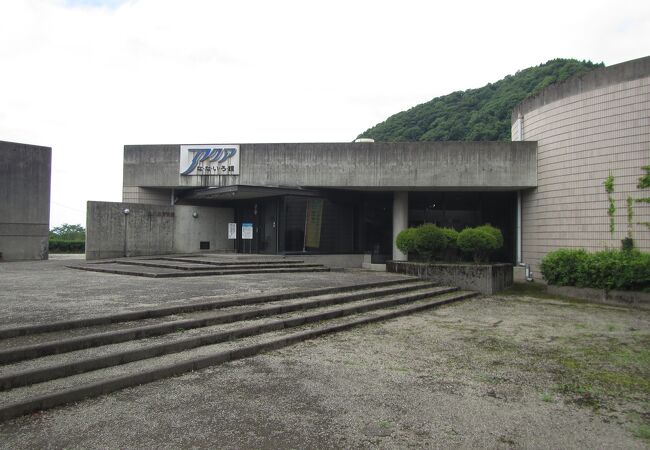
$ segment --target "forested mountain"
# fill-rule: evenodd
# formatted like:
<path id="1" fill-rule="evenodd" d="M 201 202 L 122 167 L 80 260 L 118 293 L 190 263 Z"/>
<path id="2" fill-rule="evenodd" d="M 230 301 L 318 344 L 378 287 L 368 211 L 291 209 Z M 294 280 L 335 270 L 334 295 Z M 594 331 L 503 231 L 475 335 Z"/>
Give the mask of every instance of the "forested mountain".
<path id="1" fill-rule="evenodd" d="M 444 96 L 438 97 L 392 116 L 359 135 L 364 138 L 372 138 L 378 141 L 435 141 L 458 140 L 480 141 L 511 140 L 511 113 L 514 107 L 525 98 L 537 93 L 550 84 L 563 81 L 572 76 L 581 74 L 605 65 L 571 59 L 556 59 L 540 65 L 523 70 L 481 88 L 455 92 Z"/>

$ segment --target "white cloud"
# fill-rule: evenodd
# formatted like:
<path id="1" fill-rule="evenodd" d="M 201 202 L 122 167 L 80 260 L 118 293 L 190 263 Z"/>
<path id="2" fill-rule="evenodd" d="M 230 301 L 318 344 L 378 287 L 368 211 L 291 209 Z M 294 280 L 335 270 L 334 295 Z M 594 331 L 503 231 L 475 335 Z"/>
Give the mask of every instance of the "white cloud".
<path id="1" fill-rule="evenodd" d="M 52 226 L 65 222 L 84 223 L 85 200 L 121 200 L 122 145 L 135 143 L 349 141 L 359 133 L 396 112 L 455 90 L 478 87 L 518 70 L 559 57 L 573 57 L 611 64 L 647 55 L 650 38 L 650 4 L 646 1 L 542 2 L 329 1 L 325 2 L 285 1 L 144 0 L 108 1 L 105 7 L 92 7 L 94 1 L 3 0 L 0 4 L 3 26 L 0 30 L 0 139 L 53 146 Z"/>

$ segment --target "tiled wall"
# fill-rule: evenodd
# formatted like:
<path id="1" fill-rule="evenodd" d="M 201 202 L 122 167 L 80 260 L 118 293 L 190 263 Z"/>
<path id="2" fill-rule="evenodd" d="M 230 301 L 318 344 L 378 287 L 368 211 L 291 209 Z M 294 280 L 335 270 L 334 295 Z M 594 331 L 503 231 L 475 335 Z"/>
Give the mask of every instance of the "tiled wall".
<path id="1" fill-rule="evenodd" d="M 522 238 L 523 262 L 531 264 L 536 279 L 540 279 L 539 262 L 546 253 L 561 247 L 583 248 L 592 251 L 608 248 L 619 248 L 621 239 L 625 238 L 628 232 L 626 201 L 628 195 L 637 198 L 650 195 L 636 189 L 639 177 L 643 175 L 641 166 L 650 165 L 650 76 L 635 80 L 618 83 L 566 97 L 527 112 L 523 118 L 523 140 L 538 141 L 538 188 L 522 193 Z M 610 172 L 615 177 L 616 229 L 613 236 L 609 232 L 608 202 L 603 183 Z M 643 225 L 634 224 L 632 229 L 636 247 L 650 251 L 650 231 Z M 650 222 L 650 205 L 634 203 L 634 222 Z M 520 138 L 516 121 L 513 125 L 513 139 Z"/>

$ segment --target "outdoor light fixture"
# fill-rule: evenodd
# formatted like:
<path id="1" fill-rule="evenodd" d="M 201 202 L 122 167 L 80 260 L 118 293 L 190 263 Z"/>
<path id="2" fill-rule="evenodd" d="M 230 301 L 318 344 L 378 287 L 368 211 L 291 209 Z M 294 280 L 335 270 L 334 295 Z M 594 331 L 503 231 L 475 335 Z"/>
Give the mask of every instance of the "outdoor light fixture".
<path id="1" fill-rule="evenodd" d="M 131 211 L 127 208 L 126 208 L 122 211 L 124 215 L 128 215 L 130 212 Z"/>
<path id="2" fill-rule="evenodd" d="M 196 219 L 196 217 L 197 219 L 199 215 L 198 212 L 194 211 L 192 213 L 192 217 Z"/>

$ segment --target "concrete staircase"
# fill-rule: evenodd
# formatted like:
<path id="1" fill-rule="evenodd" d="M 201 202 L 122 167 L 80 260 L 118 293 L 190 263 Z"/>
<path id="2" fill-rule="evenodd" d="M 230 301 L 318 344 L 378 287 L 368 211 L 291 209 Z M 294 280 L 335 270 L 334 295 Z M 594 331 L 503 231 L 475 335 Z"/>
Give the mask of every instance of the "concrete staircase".
<path id="1" fill-rule="evenodd" d="M 298 342 L 361 325 L 410 314 L 471 297 L 477 294 L 414 279 L 402 279 L 343 287 L 325 288 L 254 297 L 226 299 L 73 320 L 0 329 L 0 421 L 32 412 L 103 394 L 291 345 Z"/>
<path id="2" fill-rule="evenodd" d="M 185 257 L 164 257 L 140 259 L 119 259 L 68 265 L 67 267 L 81 270 L 106 273 L 157 278 L 190 277 L 205 276 L 280 273 L 323 272 L 331 270 L 322 264 L 308 264 L 301 260 L 279 259 L 236 259 L 228 260 L 191 256 Z"/>

